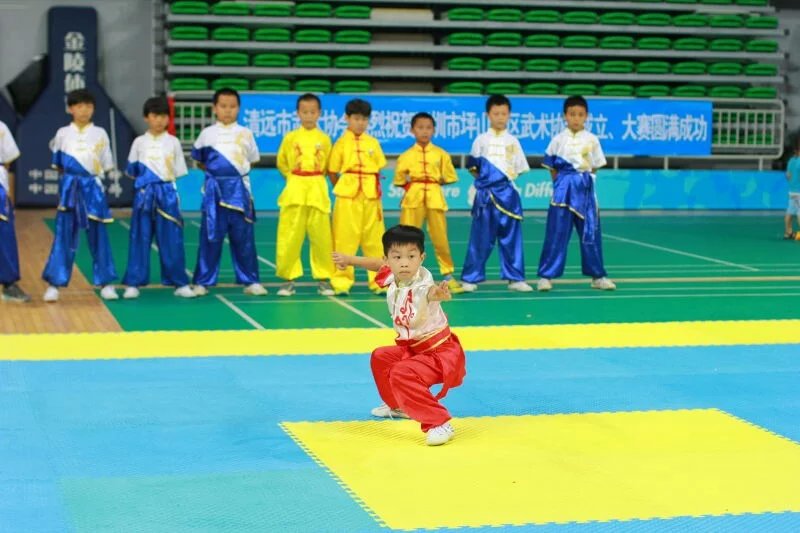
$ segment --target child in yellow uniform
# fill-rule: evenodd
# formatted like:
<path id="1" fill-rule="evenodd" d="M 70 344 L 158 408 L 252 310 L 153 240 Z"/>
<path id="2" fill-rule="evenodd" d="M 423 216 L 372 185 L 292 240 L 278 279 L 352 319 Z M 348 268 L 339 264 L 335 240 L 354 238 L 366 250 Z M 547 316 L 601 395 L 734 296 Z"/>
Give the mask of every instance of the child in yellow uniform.
<path id="1" fill-rule="evenodd" d="M 334 186 L 333 192 L 336 197 L 333 212 L 333 236 L 335 249 L 346 255 L 355 255 L 360 245 L 363 256 L 380 257 L 383 251 L 381 238 L 385 230 L 381 204 L 380 171 L 387 163 L 378 140 L 366 133 L 372 106 L 364 100 L 354 99 L 346 104 L 345 111 L 348 128 L 334 144 L 329 161 L 328 171 Z M 332 287 L 336 294 L 348 294 L 354 283 L 354 270 L 352 265 L 344 270 L 336 270 L 331 280 Z M 375 281 L 375 272 L 368 272 L 369 288 L 378 295 L 386 292 Z"/>
<path id="2" fill-rule="evenodd" d="M 460 283 L 451 276 L 455 271 L 447 235 L 447 227 L 445 213 L 448 209 L 442 189 L 442 185 L 455 183 L 458 179 L 450 156 L 447 152 L 431 143 L 435 128 L 435 120 L 430 114 L 422 112 L 413 116 L 411 122 L 411 131 L 416 141 L 415 145 L 400 156 L 397 161 L 393 184 L 407 190 L 401 202 L 400 224 L 422 228 L 423 222 L 427 221 L 428 229 L 434 248 L 440 271 L 447 282 L 451 292 L 457 293 L 463 292 Z"/>
<path id="3" fill-rule="evenodd" d="M 295 292 L 294 280 L 304 274 L 300 255 L 303 242 L 307 234 L 310 242 L 310 260 L 312 277 L 319 281 L 318 293 L 327 296 L 335 294 L 329 282 L 333 274 L 331 225 L 330 220 L 331 205 L 325 173 L 331 148 L 331 139 L 316 126 L 321 113 L 321 102 L 317 96 L 307 93 L 297 99 L 297 113 L 301 123 L 301 127 L 286 134 L 280 146 L 277 158 L 277 167 L 286 180 L 286 184 L 278 200 L 280 210 L 277 233 L 276 268 L 277 276 L 287 281 L 278 291 L 278 296 L 292 296 Z"/>

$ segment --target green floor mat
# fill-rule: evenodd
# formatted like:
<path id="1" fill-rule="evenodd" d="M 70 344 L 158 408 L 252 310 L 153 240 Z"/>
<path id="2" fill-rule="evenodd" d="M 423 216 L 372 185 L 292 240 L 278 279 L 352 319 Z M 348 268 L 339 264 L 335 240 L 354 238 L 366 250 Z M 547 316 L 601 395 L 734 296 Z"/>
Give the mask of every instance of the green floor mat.
<path id="1" fill-rule="evenodd" d="M 531 10 L 526 13 L 524 18 L 525 22 L 534 23 L 559 23 L 561 20 L 561 15 L 558 11 L 552 10 Z"/>
<path id="2" fill-rule="evenodd" d="M 635 65 L 633 61 L 625 60 L 608 60 L 600 63 L 599 68 L 599 72 L 604 73 L 630 73 L 634 72 Z"/>
<path id="3" fill-rule="evenodd" d="M 496 82 L 492 83 L 488 83 L 485 90 L 486 94 L 521 94 L 522 88 L 520 83 L 512 82 Z"/>
<path id="4" fill-rule="evenodd" d="M 691 98 L 696 98 L 705 97 L 707 94 L 707 88 L 703 86 L 697 85 L 681 85 L 676 87 L 672 88 L 671 95 L 676 97 Z"/>
<path id="5" fill-rule="evenodd" d="M 665 85 L 649 84 L 638 86 L 635 90 L 635 95 L 638 97 L 664 97 L 669 96 L 670 92 L 670 88 Z"/>
<path id="6" fill-rule="evenodd" d="M 291 66 L 291 58 L 289 54 L 277 53 L 259 53 L 254 56 L 252 60 L 252 65 L 259 67 L 287 68 Z"/>
<path id="7" fill-rule="evenodd" d="M 239 2 L 224 1 L 213 5 L 211 8 L 212 13 L 217 16 L 250 16 L 250 7 L 247 3 Z"/>
<path id="8" fill-rule="evenodd" d="M 779 71 L 778 65 L 773 64 L 757 63 L 746 65 L 744 71 L 745 75 L 750 76 L 777 76 Z"/>
<path id="9" fill-rule="evenodd" d="M 592 35 L 570 35 L 563 38 L 562 43 L 562 47 L 567 48 L 596 48 L 598 45 L 598 38 Z"/>
<path id="10" fill-rule="evenodd" d="M 174 40 L 207 40 L 209 36 L 209 32 L 208 28 L 201 26 L 176 26 L 170 30 L 170 38 Z"/>
<path id="11" fill-rule="evenodd" d="M 335 58 L 333 64 L 335 68 L 346 69 L 368 69 L 371 65 L 371 57 L 364 55 L 343 55 Z"/>
<path id="12" fill-rule="evenodd" d="M 774 40 L 762 39 L 754 39 L 747 42 L 745 46 L 745 50 L 749 52 L 768 53 L 777 52 L 779 48 L 778 42 Z"/>
<path id="13" fill-rule="evenodd" d="M 487 20 L 499 22 L 519 22 L 523 20 L 523 14 L 520 9 L 510 8 L 495 8 L 489 10 L 486 15 Z"/>
<path id="14" fill-rule="evenodd" d="M 522 67 L 522 60 L 515 58 L 491 58 L 486 63 L 486 69 L 490 71 L 519 71 Z"/>
<path id="15" fill-rule="evenodd" d="M 177 78 L 170 81 L 170 89 L 173 91 L 184 91 L 207 90 L 209 86 L 208 80 L 201 78 Z"/>
<path id="16" fill-rule="evenodd" d="M 772 29 L 778 27 L 778 21 L 777 17 L 771 16 L 752 16 L 747 18 L 744 25 L 748 28 L 759 29 Z"/>
<path id="17" fill-rule="evenodd" d="M 599 47 L 602 49 L 630 49 L 634 48 L 635 42 L 633 37 L 629 36 L 605 36 L 599 42 Z"/>
<path id="18" fill-rule="evenodd" d="M 641 62 L 636 65 L 636 72 L 642 74 L 654 74 L 658 75 L 667 74 L 670 72 L 671 64 L 665 61 L 645 61 Z"/>
<path id="19" fill-rule="evenodd" d="M 660 27 L 672 25 L 672 18 L 670 15 L 662 13 L 644 13 L 636 16 L 636 24 L 643 26 L 655 26 Z"/>
<path id="20" fill-rule="evenodd" d="M 258 28 L 253 33 L 253 40 L 260 42 L 287 42 L 291 41 L 291 31 L 284 28 Z"/>
<path id="21" fill-rule="evenodd" d="M 287 92 L 291 90 L 291 85 L 288 80 L 280 79 L 258 79 L 252 85 L 252 90 L 256 91 L 273 92 Z"/>
<path id="22" fill-rule="evenodd" d="M 209 13 L 209 7 L 206 2 L 190 0 L 184 0 L 182 1 L 176 1 L 170 5 L 170 12 L 173 14 L 180 14 L 203 15 Z"/>
<path id="23" fill-rule="evenodd" d="M 307 3 L 297 4 L 294 11 L 296 17 L 311 18 L 328 18 L 332 16 L 333 12 L 332 8 L 330 4 L 311 2 L 313 3 Z"/>
<path id="24" fill-rule="evenodd" d="M 445 17 L 447 20 L 460 21 L 479 21 L 484 20 L 484 12 L 482 8 L 464 7 L 459 8 L 454 8 L 449 10 L 445 13 Z"/>
<path id="25" fill-rule="evenodd" d="M 592 96 L 597 94 L 598 90 L 597 86 L 593 84 L 583 83 L 574 83 L 572 84 L 568 84 L 561 87 L 561 94 L 566 95 L 573 95 Z"/>
<path id="26" fill-rule="evenodd" d="M 745 90 L 744 97 L 746 98 L 769 99 L 773 99 L 777 98 L 777 89 L 773 87 L 750 87 Z"/>
<path id="27" fill-rule="evenodd" d="M 484 46 L 484 37 L 481 33 L 467 32 L 457 32 L 448 35 L 445 39 L 447 44 L 453 46 Z"/>
<path id="28" fill-rule="evenodd" d="M 332 84 L 329 80 L 317 79 L 307 79 L 296 81 L 294 87 L 297 92 L 315 92 L 326 93 L 331 91 Z"/>
<path id="29" fill-rule="evenodd" d="M 741 39 L 729 38 L 718 38 L 716 39 L 712 39 L 709 44 L 709 50 L 713 51 L 736 52 L 740 51 L 744 48 L 744 43 Z"/>
<path id="30" fill-rule="evenodd" d="M 560 61 L 555 59 L 530 59 L 525 62 L 524 70 L 535 72 L 555 72 L 559 70 L 561 65 Z"/>
<path id="31" fill-rule="evenodd" d="M 703 27 L 709 25 L 709 19 L 707 15 L 699 14 L 685 14 L 683 15 L 678 15 L 674 17 L 672 22 L 675 27 Z"/>
<path id="32" fill-rule="evenodd" d="M 367 44 L 371 42 L 372 35 L 371 32 L 364 30 L 340 30 L 335 33 L 333 39 L 335 43 L 350 44 Z"/>
<path id="33" fill-rule="evenodd" d="M 476 57 L 455 57 L 445 61 L 446 68 L 449 70 L 466 70 L 471 71 L 482 70 L 484 67 L 484 63 L 483 59 Z"/>
<path id="34" fill-rule="evenodd" d="M 707 67 L 705 63 L 694 61 L 685 61 L 673 64 L 671 70 L 672 74 L 679 75 L 701 75 L 706 73 Z"/>
<path id="35" fill-rule="evenodd" d="M 601 96 L 630 97 L 634 95 L 634 88 L 632 85 L 622 84 L 608 84 L 600 87 L 598 94 Z"/>
<path id="36" fill-rule="evenodd" d="M 250 37 L 249 31 L 247 28 L 235 27 L 218 27 L 213 30 L 211 34 L 212 40 L 227 41 L 248 41 Z"/>
<path id="37" fill-rule="evenodd" d="M 734 62 L 716 62 L 708 66 L 708 74 L 713 75 L 717 75 L 736 76 L 742 73 L 744 68 L 742 64 Z"/>
<path id="38" fill-rule="evenodd" d="M 562 22 L 566 24 L 584 25 L 597 24 L 599 20 L 598 14 L 592 11 L 567 11 L 562 16 Z"/>
<path id="39" fill-rule="evenodd" d="M 631 25 L 636 24 L 637 17 L 633 13 L 627 12 L 608 12 L 600 15 L 599 22 L 606 25 Z"/>
<path id="40" fill-rule="evenodd" d="M 365 93 L 371 91 L 371 84 L 369 81 L 361 80 L 343 80 L 335 83 L 334 86 L 334 92 L 339 93 Z"/>
<path id="41" fill-rule="evenodd" d="M 481 94 L 483 91 L 483 84 L 479 82 L 465 81 L 453 82 L 445 85 L 444 92 L 455 94 Z"/>
<path id="42" fill-rule="evenodd" d="M 557 35 L 547 34 L 532 34 L 525 38 L 525 47 L 544 48 L 554 48 L 560 46 L 560 39 Z"/>
<path id="43" fill-rule="evenodd" d="M 292 16 L 292 5 L 290 4 L 270 3 L 257 4 L 253 6 L 253 15 L 260 17 L 288 17 Z"/>
<path id="44" fill-rule="evenodd" d="M 329 68 L 332 64 L 332 60 L 330 56 L 322 54 L 302 54 L 296 56 L 294 59 L 294 66 L 297 68 Z"/>
<path id="45" fill-rule="evenodd" d="M 737 86 L 717 86 L 711 88 L 708 93 L 708 96 L 712 98 L 741 98 L 744 92 L 742 88 Z"/>
<path id="46" fill-rule="evenodd" d="M 495 32 L 488 35 L 486 41 L 487 45 L 491 46 L 514 47 L 522 46 L 522 35 L 514 32 Z"/>
<path id="47" fill-rule="evenodd" d="M 172 65 L 207 65 L 209 61 L 209 56 L 207 52 L 191 51 L 182 51 L 178 52 L 174 52 L 169 55 L 169 63 Z"/>
<path id="48" fill-rule="evenodd" d="M 567 72 L 595 72 L 597 69 L 597 64 L 596 60 L 584 59 L 565 60 L 562 64 L 562 71 Z"/>
<path id="49" fill-rule="evenodd" d="M 332 31 L 325 29 L 302 29 L 296 31 L 294 35 L 294 42 L 317 43 L 331 42 L 332 38 Z"/>
<path id="50" fill-rule="evenodd" d="M 744 20 L 742 17 L 735 15 L 715 15 L 710 18 L 709 25 L 716 28 L 740 28 L 744 26 Z"/>
<path id="51" fill-rule="evenodd" d="M 636 44 L 636 48 L 644 50 L 666 50 L 671 48 L 672 41 L 668 38 L 664 37 L 644 37 L 637 40 Z"/>
<path id="52" fill-rule="evenodd" d="M 335 8 L 333 13 L 335 18 L 356 19 L 369 19 L 371 16 L 371 7 L 359 5 L 344 5 Z"/>
<path id="53" fill-rule="evenodd" d="M 686 38 L 682 38 L 676 39 L 673 43 L 673 47 L 675 50 L 686 51 L 702 51 L 708 49 L 708 40 L 704 38 L 694 37 L 690 37 Z"/>
<path id="54" fill-rule="evenodd" d="M 244 91 L 249 90 L 250 85 L 248 80 L 243 78 L 225 77 L 221 77 L 211 82 L 211 89 L 216 91 L 222 89 L 232 89 L 238 91 Z"/>
<path id="55" fill-rule="evenodd" d="M 249 66 L 249 57 L 247 53 L 239 52 L 220 52 L 212 55 L 211 60 L 211 64 L 217 66 Z"/>
<path id="56" fill-rule="evenodd" d="M 559 87 L 557 84 L 544 82 L 537 82 L 535 83 L 531 83 L 524 86 L 523 91 L 524 94 L 533 95 L 555 95 L 559 94 Z"/>

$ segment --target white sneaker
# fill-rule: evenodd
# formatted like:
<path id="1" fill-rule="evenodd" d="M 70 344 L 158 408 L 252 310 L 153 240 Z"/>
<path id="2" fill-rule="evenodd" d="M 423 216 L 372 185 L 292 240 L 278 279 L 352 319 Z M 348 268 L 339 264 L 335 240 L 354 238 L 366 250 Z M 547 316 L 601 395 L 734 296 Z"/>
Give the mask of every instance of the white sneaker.
<path id="1" fill-rule="evenodd" d="M 267 289 L 262 285 L 258 283 L 254 283 L 246 286 L 243 293 L 254 296 L 263 296 L 268 294 Z"/>
<path id="2" fill-rule="evenodd" d="M 196 297 L 200 297 L 205 296 L 209 293 L 208 289 L 204 286 L 200 285 L 195 285 L 192 290 L 192 291 Z"/>
<path id="3" fill-rule="evenodd" d="M 476 284 L 471 283 L 463 281 L 461 281 L 461 288 L 462 288 L 464 292 L 474 292 L 478 289 L 478 285 Z"/>
<path id="4" fill-rule="evenodd" d="M 194 298 L 197 296 L 189 285 L 185 285 L 176 289 L 173 294 L 176 296 L 183 298 Z"/>
<path id="5" fill-rule="evenodd" d="M 604 290 L 615 290 L 616 286 L 611 280 L 606 277 L 596 278 L 592 280 L 591 284 L 591 288 L 595 289 Z"/>
<path id="6" fill-rule="evenodd" d="M 430 446 L 436 446 L 444 444 L 454 438 L 454 430 L 449 422 L 442 425 L 432 428 L 427 432 L 426 443 Z"/>
<path id="7" fill-rule="evenodd" d="M 123 294 L 123 298 L 126 299 L 135 299 L 139 297 L 140 296 L 140 292 L 137 287 L 133 287 L 129 286 L 125 290 Z"/>
<path id="8" fill-rule="evenodd" d="M 42 299 L 46 302 L 51 303 L 57 302 L 59 298 L 59 289 L 56 287 L 51 285 L 47 287 L 47 288 Z"/>
<path id="9" fill-rule="evenodd" d="M 328 281 L 320 281 L 318 285 L 318 294 L 325 296 L 334 296 L 335 292 L 331 285 Z"/>
<path id="10" fill-rule="evenodd" d="M 119 296 L 115 289 L 114 285 L 107 285 L 101 288 L 100 295 L 105 300 L 115 300 L 119 299 Z"/>
<path id="11" fill-rule="evenodd" d="M 551 290 L 552 288 L 552 284 L 550 280 L 546 278 L 540 278 L 537 283 L 537 288 L 536 286 L 537 291 L 542 292 L 547 292 Z"/>
<path id="12" fill-rule="evenodd" d="M 531 292 L 534 290 L 531 285 L 524 281 L 517 281 L 515 282 L 509 282 L 508 287 L 509 290 L 519 292 Z"/>
<path id="13" fill-rule="evenodd" d="M 389 408 L 387 404 L 382 404 L 382 405 L 371 410 L 371 414 L 374 416 L 384 418 L 398 418 L 409 419 L 410 417 L 403 411 L 399 409 L 393 409 Z"/>
<path id="14" fill-rule="evenodd" d="M 277 292 L 277 295 L 283 297 L 288 297 L 294 295 L 296 292 L 294 282 L 290 281 L 284 283 Z"/>

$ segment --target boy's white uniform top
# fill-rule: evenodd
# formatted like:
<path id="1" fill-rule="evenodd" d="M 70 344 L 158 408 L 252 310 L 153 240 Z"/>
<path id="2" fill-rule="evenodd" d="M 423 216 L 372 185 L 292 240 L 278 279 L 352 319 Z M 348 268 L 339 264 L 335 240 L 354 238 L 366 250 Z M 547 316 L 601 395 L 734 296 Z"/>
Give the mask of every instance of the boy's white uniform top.
<path id="1" fill-rule="evenodd" d="M 251 169 L 251 163 L 259 161 L 260 157 L 258 148 L 251 130 L 236 123 L 226 125 L 218 122 L 203 129 L 195 143 L 192 152 L 192 158 L 204 164 L 208 173 L 216 177 L 231 177 L 242 176 L 249 190 L 249 180 L 248 175 Z"/>
<path id="2" fill-rule="evenodd" d="M 607 162 L 597 137 L 584 129 L 574 134 L 568 127 L 552 139 L 545 152 L 544 166 L 560 171 L 591 172 L 606 165 Z"/>
<path id="3" fill-rule="evenodd" d="M 80 129 L 74 122 L 69 125 L 61 128 L 60 127 L 51 143 L 51 147 L 53 154 L 52 162 L 53 166 L 63 169 L 64 173 L 86 177 L 91 176 L 103 177 L 105 171 L 112 170 L 115 166 L 108 136 L 105 130 L 91 123 Z"/>
<path id="4" fill-rule="evenodd" d="M 148 131 L 135 139 L 131 147 L 126 172 L 136 179 L 136 188 L 159 181 L 172 182 L 188 173 L 186 163 L 180 141 L 166 131 L 156 137 Z"/>
<path id="5" fill-rule="evenodd" d="M 478 160 L 482 159 L 487 161 L 508 178 L 513 180 L 520 174 L 529 170 L 529 166 L 519 140 L 506 130 L 499 132 L 491 129 L 477 137 L 473 143 L 470 156 Z M 479 179 L 487 176 L 480 175 Z"/>
<path id="6" fill-rule="evenodd" d="M 435 284 L 432 274 L 425 267 L 420 267 L 413 279 L 406 283 L 397 284 L 391 271 L 386 267 L 385 271 L 388 275 L 382 279 L 380 271 L 376 280 L 381 286 L 388 286 L 387 301 L 394 328 L 398 335 L 398 340 L 423 339 L 443 329 L 448 326 L 448 321 L 439 301 L 429 302 L 427 296 L 428 292 Z"/>
<path id="7" fill-rule="evenodd" d="M 9 189 L 9 179 L 7 170 L 5 166 L 11 163 L 20 156 L 20 152 L 16 143 L 9 129 L 6 124 L 0 121 L 0 186 L 7 190 Z"/>

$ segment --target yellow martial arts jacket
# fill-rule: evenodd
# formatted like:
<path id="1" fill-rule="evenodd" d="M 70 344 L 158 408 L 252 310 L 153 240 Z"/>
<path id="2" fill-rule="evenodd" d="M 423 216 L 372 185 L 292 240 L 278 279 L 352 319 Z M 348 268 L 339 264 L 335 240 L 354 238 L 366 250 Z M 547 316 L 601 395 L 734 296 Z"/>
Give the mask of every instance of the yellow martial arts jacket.
<path id="1" fill-rule="evenodd" d="M 277 167 L 286 180 L 286 185 L 278 200 L 279 207 L 298 205 L 312 206 L 329 214 L 331 207 L 326 176 L 328 161 L 331 151 L 331 141 L 329 136 L 318 128 L 310 130 L 301 127 L 286 134 L 279 148 L 277 158 Z"/>
<path id="2" fill-rule="evenodd" d="M 333 146 L 328 167 L 329 173 L 339 173 L 340 176 L 333 190 L 335 196 L 345 198 L 355 198 L 361 190 L 367 199 L 375 199 L 380 198 L 381 194 L 379 171 L 386 166 L 386 159 L 379 143 L 375 138 L 365 133 L 357 136 L 350 130 L 346 130 Z"/>
<path id="3" fill-rule="evenodd" d="M 393 183 L 395 186 L 404 187 L 406 192 L 401 203 L 401 208 L 412 208 L 425 207 L 429 209 L 447 210 L 447 205 L 440 185 L 455 183 L 457 179 L 456 172 L 450 156 L 446 151 L 430 143 L 424 147 L 416 144 L 398 157 Z"/>

